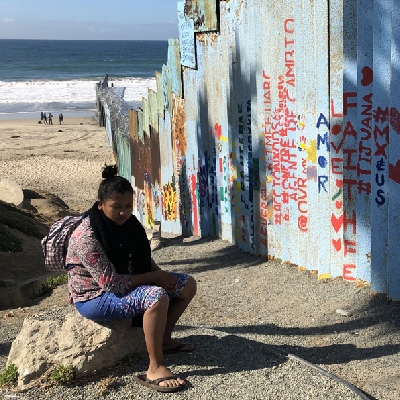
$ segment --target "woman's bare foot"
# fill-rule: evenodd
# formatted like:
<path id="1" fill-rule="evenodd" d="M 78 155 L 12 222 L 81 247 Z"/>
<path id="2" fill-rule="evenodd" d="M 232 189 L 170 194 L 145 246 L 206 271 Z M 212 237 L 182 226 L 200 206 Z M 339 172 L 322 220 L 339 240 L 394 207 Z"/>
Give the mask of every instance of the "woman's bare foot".
<path id="1" fill-rule="evenodd" d="M 152 381 L 157 379 L 169 377 L 175 377 L 172 379 L 170 379 L 159 382 L 158 386 L 166 387 L 170 387 L 183 386 L 185 383 L 185 381 L 174 374 L 165 366 L 160 366 L 156 368 L 151 370 L 149 369 L 147 372 L 147 379 Z"/>

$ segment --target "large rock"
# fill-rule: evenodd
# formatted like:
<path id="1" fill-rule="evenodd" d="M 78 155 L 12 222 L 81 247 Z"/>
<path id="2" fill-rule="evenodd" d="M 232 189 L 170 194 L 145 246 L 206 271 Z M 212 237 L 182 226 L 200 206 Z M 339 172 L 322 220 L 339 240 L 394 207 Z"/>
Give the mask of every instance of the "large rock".
<path id="1" fill-rule="evenodd" d="M 20 186 L 16 182 L 11 180 L 4 179 L 0 181 L 0 200 L 1 200 L 7 203 L 13 204 L 18 207 L 23 201 L 24 197 L 23 192 Z"/>
<path id="2" fill-rule="evenodd" d="M 30 316 L 25 319 L 21 330 L 12 345 L 8 358 L 7 365 L 11 363 L 18 367 L 18 385 L 23 386 L 38 378 L 49 369 L 61 365 L 65 366 L 72 365 L 77 376 L 113 366 L 125 356 L 130 354 L 146 352 L 143 330 L 139 327 L 132 327 L 132 319 L 123 320 L 104 323 L 96 323 L 81 316 L 76 310 L 67 308 L 64 312 L 60 310 Z"/>

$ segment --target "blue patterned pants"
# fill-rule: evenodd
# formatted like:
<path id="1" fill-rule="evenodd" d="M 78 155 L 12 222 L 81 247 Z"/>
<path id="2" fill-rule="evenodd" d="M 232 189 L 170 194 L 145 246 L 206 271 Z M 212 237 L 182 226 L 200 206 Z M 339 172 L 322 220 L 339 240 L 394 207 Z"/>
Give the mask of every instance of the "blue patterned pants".
<path id="1" fill-rule="evenodd" d="M 178 278 L 177 288 L 175 292 L 168 294 L 165 289 L 157 286 L 145 285 L 134 288 L 130 292 L 123 294 L 109 292 L 105 292 L 96 298 L 82 302 L 76 302 L 75 305 L 78 312 L 83 316 L 91 320 L 98 322 L 110 321 L 124 319 L 137 316 L 142 314 L 156 303 L 163 297 L 167 296 L 171 299 L 178 297 L 184 288 L 189 277 L 187 274 L 175 273 L 170 273 Z"/>

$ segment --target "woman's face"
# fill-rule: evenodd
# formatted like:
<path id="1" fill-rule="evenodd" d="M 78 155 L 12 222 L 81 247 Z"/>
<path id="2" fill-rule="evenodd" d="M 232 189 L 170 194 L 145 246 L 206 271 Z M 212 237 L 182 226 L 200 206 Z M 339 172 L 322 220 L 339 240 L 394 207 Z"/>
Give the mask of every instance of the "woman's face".
<path id="1" fill-rule="evenodd" d="M 122 194 L 116 193 L 108 199 L 103 202 L 98 201 L 98 208 L 103 211 L 105 215 L 117 225 L 123 225 L 130 216 L 133 210 L 133 196 L 131 192 L 126 192 Z"/>

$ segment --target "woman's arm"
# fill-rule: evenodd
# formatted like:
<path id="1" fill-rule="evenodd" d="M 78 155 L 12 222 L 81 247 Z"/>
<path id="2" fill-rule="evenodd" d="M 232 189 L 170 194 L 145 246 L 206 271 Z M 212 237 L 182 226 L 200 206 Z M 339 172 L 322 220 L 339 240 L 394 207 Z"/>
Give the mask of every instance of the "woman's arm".
<path id="1" fill-rule="evenodd" d="M 123 293 L 130 289 L 131 285 L 129 274 L 118 274 L 115 269 L 114 265 L 110 262 L 102 246 L 89 229 L 85 229 L 76 234 L 74 233 L 71 237 L 68 249 L 68 253 L 74 263 L 81 264 L 90 275 L 94 282 L 102 289 L 109 292 L 119 293 Z"/>
<path id="2" fill-rule="evenodd" d="M 176 289 L 177 279 L 176 277 L 172 275 L 165 271 L 158 269 L 158 270 L 136 275 L 131 275 L 130 280 L 131 278 L 131 288 L 136 287 L 144 285 L 153 285 L 161 287 L 167 290 L 167 292 L 172 291 Z"/>
<path id="3" fill-rule="evenodd" d="M 100 243 L 94 236 L 89 229 L 76 236 L 73 235 L 70 240 L 69 247 L 73 248 L 71 252 L 90 274 L 94 280 L 103 290 L 116 293 L 125 293 L 131 288 L 143 285 L 154 285 L 159 286 L 169 291 L 174 289 L 177 282 L 177 278 L 167 272 L 160 269 L 153 259 L 151 261 L 151 271 L 143 274 L 133 275 L 118 274 L 115 269 L 114 265 L 110 262 L 103 248 Z"/>
<path id="4" fill-rule="evenodd" d="M 157 285 L 166 289 L 168 293 L 173 292 L 176 290 L 177 286 L 177 278 L 167 272 L 161 270 L 161 269 L 154 260 L 155 259 L 151 258 L 151 271 L 155 272 L 160 271 L 161 273 L 157 275 L 158 281 Z"/>

